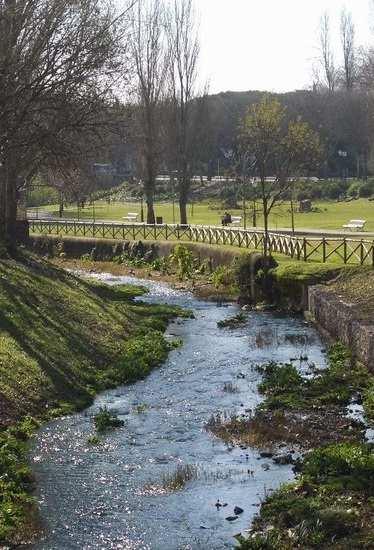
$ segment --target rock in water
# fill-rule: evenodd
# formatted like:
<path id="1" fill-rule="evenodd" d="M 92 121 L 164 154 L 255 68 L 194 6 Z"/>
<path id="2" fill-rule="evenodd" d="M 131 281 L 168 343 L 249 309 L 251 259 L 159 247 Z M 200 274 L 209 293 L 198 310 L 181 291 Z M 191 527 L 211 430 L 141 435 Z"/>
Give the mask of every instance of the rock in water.
<path id="1" fill-rule="evenodd" d="M 238 516 L 239 515 L 243 513 L 245 511 L 240 507 L 236 506 L 234 509 L 234 514 Z"/>
<path id="2" fill-rule="evenodd" d="M 232 522 L 238 519 L 238 516 L 229 516 L 225 518 L 227 521 Z"/>
<path id="3" fill-rule="evenodd" d="M 276 464 L 283 465 L 288 465 L 294 463 L 293 458 L 291 454 L 280 454 L 282 455 L 275 456 L 273 459 L 273 460 Z"/>

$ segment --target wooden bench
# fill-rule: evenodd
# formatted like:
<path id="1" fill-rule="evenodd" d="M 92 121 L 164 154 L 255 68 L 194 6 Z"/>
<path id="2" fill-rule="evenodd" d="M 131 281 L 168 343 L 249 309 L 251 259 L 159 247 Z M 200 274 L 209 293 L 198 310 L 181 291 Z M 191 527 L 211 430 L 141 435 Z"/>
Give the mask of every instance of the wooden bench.
<path id="1" fill-rule="evenodd" d="M 137 222 L 139 214 L 137 213 L 131 213 L 131 212 L 126 215 L 128 216 L 124 216 L 123 219 L 130 222 L 135 223 Z"/>
<path id="2" fill-rule="evenodd" d="M 231 216 L 231 221 L 232 225 L 241 225 L 242 221 L 242 217 L 240 216 Z"/>
<path id="3" fill-rule="evenodd" d="M 351 219 L 348 224 L 343 225 L 343 228 L 346 229 L 359 231 L 363 231 L 366 223 L 366 220 L 356 219 Z"/>
<path id="4" fill-rule="evenodd" d="M 27 213 L 27 219 L 44 219 L 53 218 L 53 215 L 49 212 L 41 210 L 35 209 L 37 210 L 28 210 Z"/>

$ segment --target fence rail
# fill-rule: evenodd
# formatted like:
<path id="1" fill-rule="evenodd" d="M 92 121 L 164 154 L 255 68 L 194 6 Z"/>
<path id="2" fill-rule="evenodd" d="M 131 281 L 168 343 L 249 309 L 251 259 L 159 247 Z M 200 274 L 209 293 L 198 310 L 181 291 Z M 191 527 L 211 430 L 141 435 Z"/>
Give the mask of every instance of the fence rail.
<path id="1" fill-rule="evenodd" d="M 263 249 L 265 237 L 263 230 L 191 225 L 186 226 L 165 224 L 161 225 L 133 224 L 127 224 L 112 222 L 75 221 L 61 220 L 29 220 L 30 232 L 34 234 L 43 235 L 85 237 L 128 240 L 141 240 L 188 241 L 219 245 L 226 245 L 250 249 Z M 267 247 L 270 252 L 283 254 L 301 261 L 318 261 L 324 263 L 328 261 L 338 261 L 345 264 L 368 265 L 374 266 L 374 240 L 355 239 L 349 238 L 308 237 L 285 235 L 269 232 L 268 237 Z"/>

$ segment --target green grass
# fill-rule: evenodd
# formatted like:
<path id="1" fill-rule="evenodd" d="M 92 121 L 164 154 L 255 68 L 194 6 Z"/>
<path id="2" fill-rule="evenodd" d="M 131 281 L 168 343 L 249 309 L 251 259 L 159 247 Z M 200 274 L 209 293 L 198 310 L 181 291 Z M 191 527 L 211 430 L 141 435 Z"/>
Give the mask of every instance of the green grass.
<path id="1" fill-rule="evenodd" d="M 123 380 L 108 380 L 108 372 L 127 352 L 130 341 L 136 341 L 143 336 L 139 334 L 140 329 L 163 331 L 173 310 L 163 306 L 146 306 L 132 302 L 132 296 L 139 295 L 139 290 L 130 288 L 109 288 L 81 280 L 35 257 L 27 255 L 20 260 L 1 261 L 0 266 L 0 419 L 5 424 L 8 416 L 12 420 L 21 417 L 25 412 L 34 414 L 51 407 L 58 407 L 60 402 L 69 400 L 83 405 L 89 401 L 94 393 L 110 383 L 114 384 Z M 127 373 L 123 372 L 120 376 L 124 379 Z"/>
<path id="2" fill-rule="evenodd" d="M 332 445 L 317 449 L 308 454 L 301 465 L 301 476 L 295 483 L 284 485 L 264 502 L 251 530 L 248 540 L 241 539 L 240 550 L 286 550 L 295 548 L 318 549 L 334 548 L 339 549 L 373 548 L 374 534 L 374 483 L 374 455 L 372 447 L 367 444 L 343 443 Z"/>
<path id="3" fill-rule="evenodd" d="M 157 306 L 134 302 L 132 297 L 141 295 L 145 290 L 122 286 L 115 288 L 82 280 L 28 253 L 22 252 L 17 259 L 0 260 L 0 543 L 14 543 L 18 532 L 27 530 L 25 524 L 33 507 L 29 495 L 31 485 L 30 474 L 26 462 L 25 430 L 13 427 L 28 415 L 43 420 L 87 406 L 98 391 L 143 377 L 164 360 L 172 344 L 167 343 L 162 334 L 170 318 L 178 314 L 185 315 L 181 310 L 162 305 Z"/>
<path id="4" fill-rule="evenodd" d="M 338 230 L 351 219 L 365 219 L 367 223 L 364 230 L 374 231 L 374 203 L 364 198 L 350 202 L 320 201 L 313 202 L 313 206 L 319 211 L 308 213 L 295 213 L 295 229 L 315 229 Z M 95 208 L 88 206 L 79 212 L 79 218 L 84 219 L 92 219 L 94 214 L 97 219 L 112 220 L 122 220 L 130 212 L 137 212 L 140 218 L 140 203 L 113 203 L 109 205 L 104 201 L 96 201 Z M 225 209 L 220 206 L 213 210 L 208 202 L 200 202 L 188 207 L 189 223 L 194 224 L 202 224 L 221 225 L 221 218 Z M 291 228 L 290 206 L 287 202 L 274 209 L 270 217 L 270 227 L 275 228 Z M 165 223 L 172 223 L 174 218 L 178 224 L 179 216 L 177 205 L 175 205 L 175 214 L 173 219 L 172 203 L 155 203 L 156 216 L 162 216 Z M 64 212 L 64 217 L 78 218 L 78 209 L 74 206 L 68 206 Z M 48 205 L 39 208 L 40 211 L 48 211 L 58 216 L 58 205 Z M 243 216 L 243 209 L 228 209 L 232 215 Z M 263 226 L 263 221 L 260 213 L 261 207 L 260 202 L 258 202 L 258 226 Z M 248 227 L 252 225 L 251 216 L 248 212 L 247 222 Z"/>
<path id="5" fill-rule="evenodd" d="M 263 381 L 258 388 L 266 397 L 251 421 L 232 420 L 237 430 L 241 427 L 256 433 L 265 442 L 264 436 L 270 436 L 272 442 L 277 435 L 280 440 L 297 445 L 301 438 L 305 443 L 305 431 L 308 425 L 313 426 L 320 425 L 335 432 L 335 438 L 325 441 L 319 441 L 315 432 L 309 440 L 305 457 L 296 463 L 296 470 L 300 475 L 294 483 L 284 485 L 262 503 L 259 515 L 255 519 L 247 541 L 239 537 L 241 550 L 286 550 L 294 548 L 321 549 L 372 548 L 374 539 L 374 445 L 363 442 L 361 428 L 356 432 L 352 424 L 347 429 L 345 409 L 353 394 L 362 393 L 371 388 L 373 379 L 364 368 L 351 364 L 349 352 L 340 343 L 330 348 L 328 368 L 316 372 L 316 376 L 308 379 L 302 377 L 293 365 L 278 365 L 271 363 L 262 367 Z M 331 421 L 331 415 L 341 419 L 340 425 Z M 274 412 L 273 416 L 265 415 L 269 410 Z M 292 432 L 297 435 L 292 441 Z"/>

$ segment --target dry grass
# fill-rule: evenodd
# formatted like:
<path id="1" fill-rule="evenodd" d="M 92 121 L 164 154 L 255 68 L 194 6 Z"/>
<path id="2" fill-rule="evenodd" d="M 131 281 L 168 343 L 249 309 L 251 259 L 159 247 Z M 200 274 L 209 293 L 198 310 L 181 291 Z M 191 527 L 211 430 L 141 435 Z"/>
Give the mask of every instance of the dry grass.
<path id="1" fill-rule="evenodd" d="M 225 382 L 223 387 L 223 391 L 227 393 L 236 394 L 234 393 L 239 393 L 239 389 L 237 385 L 236 385 L 231 382 Z"/>
<path id="2" fill-rule="evenodd" d="M 308 449 L 315 446 L 347 441 L 355 441 L 361 433 L 362 426 L 341 416 L 338 410 L 331 408 L 327 410 L 305 411 L 285 411 L 281 410 L 271 411 L 257 411 L 254 415 L 246 418 L 226 415 L 218 415 L 212 416 L 205 428 L 226 442 L 235 445 L 249 446 L 260 449 L 273 449 L 281 443 L 286 443 L 302 449 Z"/>
<path id="3" fill-rule="evenodd" d="M 194 480 L 198 479 L 198 467 L 194 465 L 187 465 L 178 465 L 175 471 L 164 475 L 162 481 L 162 488 L 167 491 L 175 491 L 183 489 L 188 482 Z"/>

